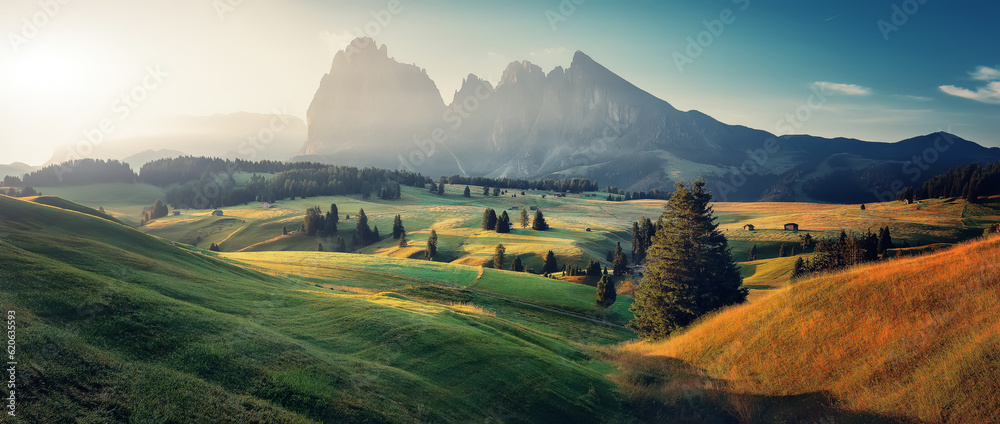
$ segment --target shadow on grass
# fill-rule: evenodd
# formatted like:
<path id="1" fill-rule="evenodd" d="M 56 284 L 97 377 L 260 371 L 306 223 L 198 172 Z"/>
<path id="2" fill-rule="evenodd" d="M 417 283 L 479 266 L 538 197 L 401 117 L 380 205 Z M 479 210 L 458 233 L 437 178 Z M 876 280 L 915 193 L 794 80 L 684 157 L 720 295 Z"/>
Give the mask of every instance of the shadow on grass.
<path id="1" fill-rule="evenodd" d="M 913 423 L 920 422 L 908 418 L 848 410 L 839 406 L 837 399 L 827 392 L 816 392 L 791 395 L 762 395 L 742 392 L 732 388 L 731 382 L 709 377 L 706 372 L 682 360 L 660 356 L 647 356 L 609 347 L 602 352 L 607 360 L 618 367 L 618 372 L 607 376 L 621 387 L 624 405 L 639 422 L 648 423 L 670 422 L 685 423 L 861 423 Z"/>

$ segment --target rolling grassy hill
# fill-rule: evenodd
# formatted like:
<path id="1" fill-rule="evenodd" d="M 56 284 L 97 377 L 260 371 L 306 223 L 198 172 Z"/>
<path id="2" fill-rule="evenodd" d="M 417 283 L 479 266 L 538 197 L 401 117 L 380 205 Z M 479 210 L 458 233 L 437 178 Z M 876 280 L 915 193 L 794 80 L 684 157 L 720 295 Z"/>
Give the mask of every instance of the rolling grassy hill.
<path id="1" fill-rule="evenodd" d="M 625 371 L 618 378 L 636 394 L 677 406 L 684 399 L 698 399 L 745 420 L 811 422 L 845 421 L 1000 422 L 1000 322 L 1000 238 L 992 237 L 924 256 L 905 258 L 809 278 L 748 304 L 723 311 L 692 326 L 688 331 L 662 342 L 627 344 L 614 353 Z"/>
<path id="2" fill-rule="evenodd" d="M 400 287 L 413 295 L 380 290 L 360 291 L 348 286 L 334 287 L 329 280 L 288 278 L 265 274 L 217 259 L 198 249 L 179 246 L 107 220 L 0 196 L 0 309 L 17 311 L 18 422 L 492 422 L 619 421 L 627 414 L 612 383 L 603 376 L 610 367 L 594 360 L 578 343 L 525 326 L 478 306 L 435 299 L 435 287 L 413 283 Z M 527 320 L 533 309 L 508 308 L 505 313 Z M 468 281 L 467 269 L 452 276 L 455 281 Z"/>

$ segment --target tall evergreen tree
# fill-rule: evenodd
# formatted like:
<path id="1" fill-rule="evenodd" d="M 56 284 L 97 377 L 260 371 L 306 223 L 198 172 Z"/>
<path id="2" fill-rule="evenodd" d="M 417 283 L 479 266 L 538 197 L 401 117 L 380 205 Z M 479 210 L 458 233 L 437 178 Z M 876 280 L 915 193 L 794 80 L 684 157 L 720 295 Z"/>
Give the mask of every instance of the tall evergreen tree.
<path id="1" fill-rule="evenodd" d="M 510 269 L 512 271 L 521 272 L 525 271 L 521 261 L 519 256 L 515 256 Z"/>
<path id="2" fill-rule="evenodd" d="M 550 228 L 545 219 L 543 215 L 540 209 L 536 211 L 532 224 L 532 229 L 538 231 L 545 231 Z"/>
<path id="3" fill-rule="evenodd" d="M 589 276 L 600 276 L 602 271 L 600 262 L 591 258 L 587 266 L 586 275 Z"/>
<path id="4" fill-rule="evenodd" d="M 286 226 L 283 226 L 282 229 L 282 235 L 288 235 L 288 231 Z"/>
<path id="5" fill-rule="evenodd" d="M 437 253 L 438 245 L 438 238 L 436 230 L 432 229 L 427 241 L 426 256 L 426 260 L 432 260 Z"/>
<path id="6" fill-rule="evenodd" d="M 498 219 L 496 226 L 496 233 L 509 233 L 511 225 L 509 216 L 506 211 L 503 211 Z"/>
<path id="7" fill-rule="evenodd" d="M 331 215 L 334 222 L 334 231 L 336 231 L 337 224 L 339 224 L 339 211 L 337 206 L 335 203 L 331 203 L 330 210 L 330 215 Z"/>
<path id="8" fill-rule="evenodd" d="M 785 244 L 781 244 L 779 248 L 778 257 L 785 257 L 786 255 L 786 249 Z"/>
<path id="9" fill-rule="evenodd" d="M 603 275 L 598 283 L 596 293 L 597 291 L 597 304 L 601 307 L 606 308 L 614 304 L 617 298 L 617 294 L 614 281 L 608 275 Z"/>
<path id="10" fill-rule="evenodd" d="M 558 265 L 553 251 L 549 250 L 546 255 L 542 271 L 545 274 L 550 274 L 558 271 Z"/>
<path id="11" fill-rule="evenodd" d="M 319 252 L 323 252 L 324 251 L 322 243 L 320 243 L 322 242 L 318 243 L 317 251 Z"/>
<path id="12" fill-rule="evenodd" d="M 494 269 L 500 270 L 504 269 L 504 265 L 506 261 L 506 247 L 502 244 L 498 244 L 495 249 L 494 260 Z"/>
<path id="13" fill-rule="evenodd" d="M 520 221 L 522 229 L 527 228 L 527 227 L 529 223 L 529 219 L 527 209 L 527 207 L 522 207 L 522 209 L 520 215 Z"/>
<path id="14" fill-rule="evenodd" d="M 403 231 L 400 234 L 398 247 L 403 248 L 407 247 L 408 245 L 408 241 L 406 237 L 406 233 L 407 232 Z"/>
<path id="15" fill-rule="evenodd" d="M 756 261 L 757 259 L 757 247 L 755 243 L 751 248 L 748 257 L 748 261 Z"/>
<path id="16" fill-rule="evenodd" d="M 747 289 L 743 287 L 741 273 L 733 260 L 727 239 L 718 229 L 711 206 L 712 196 L 705 187 L 705 182 L 699 179 L 689 186 L 678 183 L 660 218 L 661 225 L 647 254 L 647 268 L 631 310 L 635 317 L 628 325 L 643 337 L 649 339 L 662 339 L 707 313 L 726 306 L 744 302 L 747 296 Z"/>
<path id="17" fill-rule="evenodd" d="M 471 197 L 471 191 L 469 186 L 466 186 L 463 193 L 463 196 L 468 198 Z"/>
<path id="18" fill-rule="evenodd" d="M 489 187 L 484 185 L 483 188 L 483 196 L 489 196 Z"/>
<path id="19" fill-rule="evenodd" d="M 337 233 L 337 215 L 332 212 L 328 212 L 325 217 L 323 229 L 324 233 L 331 235 Z"/>
<path id="20" fill-rule="evenodd" d="M 628 269 L 628 260 L 621 247 L 620 241 L 616 244 L 616 249 L 613 262 L 613 275 L 618 276 L 626 275 L 625 274 Z"/>
<path id="21" fill-rule="evenodd" d="M 894 248 L 891 236 L 889 227 L 888 226 L 880 228 L 877 248 L 879 255 L 885 255 L 888 249 Z"/>
<path id="22" fill-rule="evenodd" d="M 401 215 L 397 214 L 394 218 L 393 226 L 392 231 L 393 239 L 399 239 L 401 234 L 405 232 L 405 228 L 404 227 L 401 219 Z"/>
<path id="23" fill-rule="evenodd" d="M 806 270 L 805 262 L 803 258 L 799 257 L 796 261 L 794 265 L 793 270 L 791 277 L 793 280 L 801 277 L 805 275 L 807 271 Z"/>
<path id="24" fill-rule="evenodd" d="M 343 253 L 347 252 L 346 243 L 344 239 L 338 235 L 337 242 L 336 252 L 340 252 Z"/>
<path id="25" fill-rule="evenodd" d="M 368 223 L 368 219 L 363 209 L 360 209 L 355 218 L 356 220 L 356 225 L 354 239 L 352 243 L 354 250 L 358 249 L 370 244 L 373 238 L 373 233 Z"/>
<path id="26" fill-rule="evenodd" d="M 305 227 L 306 236 L 312 237 L 316 235 L 318 231 L 322 229 L 326 220 L 319 206 L 315 206 L 307 209 L 306 214 L 303 219 L 303 224 Z"/>

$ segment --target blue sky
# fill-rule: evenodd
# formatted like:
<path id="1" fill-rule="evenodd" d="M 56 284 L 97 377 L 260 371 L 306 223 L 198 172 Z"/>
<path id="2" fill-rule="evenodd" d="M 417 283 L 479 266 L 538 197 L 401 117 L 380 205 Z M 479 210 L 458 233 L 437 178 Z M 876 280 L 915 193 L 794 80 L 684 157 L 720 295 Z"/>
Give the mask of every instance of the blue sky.
<path id="1" fill-rule="evenodd" d="M 72 143 L 109 113 L 110 103 L 141 81 L 149 66 L 161 66 L 167 75 L 161 89 L 150 94 L 121 126 L 141 127 L 144 120 L 162 116 L 283 110 L 302 118 L 323 73 L 328 72 L 333 53 L 358 35 L 368 35 L 388 46 L 390 57 L 425 68 L 448 102 L 467 74 L 474 73 L 496 83 L 507 62 L 529 60 L 547 70 L 568 64 L 579 49 L 629 81 L 682 110 L 697 109 L 727 123 L 745 125 L 777 133 L 791 132 L 888 142 L 945 129 L 988 146 L 1000 146 L 1000 25 L 1000 2 L 890 1 L 763 1 L 759 0 L 653 1 L 551 0 L 482 1 L 404 0 L 390 12 L 391 0 L 352 1 L 178 0 L 167 4 L 121 0 L 66 1 L 50 14 L 36 1 L 17 0 L 0 4 L 0 34 L 6 38 L 0 52 L 0 164 L 18 160 L 38 165 L 48 159 L 54 147 Z M 794 129 L 777 123 L 801 108 L 816 89 L 830 96 Z M 41 12 L 50 15 L 36 33 L 25 32 L 25 22 Z M 688 55 L 689 40 L 701 41 L 697 56 Z M 680 70 L 678 55 L 689 56 Z"/>

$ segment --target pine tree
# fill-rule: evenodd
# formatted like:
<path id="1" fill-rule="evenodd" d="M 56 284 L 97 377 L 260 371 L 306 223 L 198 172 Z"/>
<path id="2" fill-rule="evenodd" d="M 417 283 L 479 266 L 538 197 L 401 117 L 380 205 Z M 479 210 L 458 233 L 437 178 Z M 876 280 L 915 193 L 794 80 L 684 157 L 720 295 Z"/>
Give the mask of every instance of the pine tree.
<path id="1" fill-rule="evenodd" d="M 282 234 L 283 236 L 287 236 L 288 235 L 288 231 L 286 226 L 283 226 L 282 229 Z"/>
<path id="2" fill-rule="evenodd" d="M 405 232 L 401 217 L 398 213 L 394 218 L 393 226 L 392 231 L 393 239 L 399 239 L 401 234 Z"/>
<path id="3" fill-rule="evenodd" d="M 342 237 L 338 236 L 337 241 L 336 253 L 337 252 L 339 252 L 343 253 L 347 252 L 346 243 L 346 242 Z"/>
<path id="4" fill-rule="evenodd" d="M 379 242 L 381 238 L 377 224 L 373 227 L 372 234 L 372 238 L 371 243 Z"/>
<path id="5" fill-rule="evenodd" d="M 597 294 L 597 304 L 601 307 L 607 308 L 614 304 L 617 298 L 617 294 L 614 282 L 608 275 L 603 275 L 598 283 L 596 292 Z"/>
<path id="6" fill-rule="evenodd" d="M 325 217 L 323 230 L 325 234 L 331 235 L 337 233 L 337 222 L 336 215 L 330 212 L 328 212 Z"/>
<path id="7" fill-rule="evenodd" d="M 631 309 L 635 317 L 628 325 L 643 337 L 649 339 L 662 339 L 707 313 L 726 306 L 745 302 L 748 290 L 742 286 L 741 274 L 731 255 L 727 239 L 718 229 L 711 206 L 712 196 L 705 187 L 705 182 L 699 179 L 690 186 L 678 183 L 660 218 L 662 224 L 647 254 L 647 268 Z"/>
<path id="8" fill-rule="evenodd" d="M 319 230 L 323 228 L 325 221 L 322 211 L 318 206 L 307 208 L 306 214 L 303 219 L 303 223 L 305 230 L 307 236 L 312 237 L 316 235 Z"/>
<path id="9" fill-rule="evenodd" d="M 354 238 L 352 245 L 355 250 L 363 247 L 369 244 L 373 240 L 372 231 L 368 223 L 368 219 L 363 209 L 360 209 L 356 217 L 356 225 Z"/>
<path id="10" fill-rule="evenodd" d="M 317 251 L 319 252 L 323 252 L 324 251 L 322 243 L 320 243 L 322 242 L 318 243 Z"/>
<path id="11" fill-rule="evenodd" d="M 152 211 L 149 218 L 151 220 L 167 216 L 168 214 L 168 208 L 162 200 L 156 200 L 152 207 Z M 24 192 L 29 188 L 25 188 L 22 192 L 22 197 L 28 197 L 34 195 L 33 190 L 31 194 L 25 195 Z"/>
<path id="12" fill-rule="evenodd" d="M 522 272 L 524 271 L 524 268 L 520 259 L 520 257 L 516 256 L 515 256 L 510 269 L 511 271 Z"/>
<path id="13" fill-rule="evenodd" d="M 509 217 L 506 211 L 503 211 L 498 219 L 496 226 L 496 233 L 509 233 L 511 225 Z"/>
<path id="14" fill-rule="evenodd" d="M 796 248 L 794 244 L 790 246 L 788 256 L 796 256 Z"/>
<path id="15" fill-rule="evenodd" d="M 504 269 L 504 265 L 506 261 L 506 247 L 502 244 L 498 244 L 495 249 L 494 260 L 494 269 L 500 270 Z"/>
<path id="16" fill-rule="evenodd" d="M 209 248 L 210 251 L 219 252 L 220 252 L 220 247 L 215 243 L 211 243 L 210 247 Z"/>
<path id="17" fill-rule="evenodd" d="M 618 276 L 626 275 L 625 274 L 628 268 L 628 260 L 623 251 L 619 241 L 616 246 L 615 256 L 613 262 L 613 275 Z"/>
<path id="18" fill-rule="evenodd" d="M 532 229 L 538 231 L 545 231 L 550 228 L 547 223 L 540 209 L 536 211 L 532 224 Z"/>
<path id="19" fill-rule="evenodd" d="M 751 248 L 749 253 L 748 260 L 749 261 L 756 261 L 757 259 L 757 247 L 755 243 Z"/>
<path id="20" fill-rule="evenodd" d="M 429 237 L 427 241 L 426 256 L 426 260 L 433 260 L 433 259 L 437 252 L 438 244 L 438 237 L 436 231 L 432 229 Z"/>
<path id="21" fill-rule="evenodd" d="M 445 182 L 444 178 L 442 178 L 437 187 L 437 194 L 440 195 L 444 195 L 445 193 Z"/>
<path id="22" fill-rule="evenodd" d="M 607 251 L 605 259 L 609 263 L 614 261 L 614 253 L 612 250 L 608 250 L 610 251 Z"/>
<path id="23" fill-rule="evenodd" d="M 520 221 L 522 229 L 527 228 L 527 227 L 529 223 L 529 219 L 527 209 L 526 207 L 522 207 L 522 209 L 520 215 Z"/>
<path id="24" fill-rule="evenodd" d="M 785 257 L 786 255 L 786 248 L 784 244 L 782 244 L 779 248 L 778 257 Z"/>
<path id="25" fill-rule="evenodd" d="M 407 232 L 403 231 L 400 234 L 399 238 L 399 242 L 398 246 L 401 248 L 404 248 L 408 246 L 408 242 L 406 237 L 406 233 Z"/>
<path id="26" fill-rule="evenodd" d="M 546 256 L 542 270 L 543 274 L 550 274 L 558 271 L 558 265 L 553 251 L 549 250 L 546 255 Z"/>
<path id="27" fill-rule="evenodd" d="M 806 272 L 806 268 L 804 259 L 800 256 L 796 261 L 794 265 L 793 271 L 791 277 L 793 280 L 802 277 Z"/>
<path id="28" fill-rule="evenodd" d="M 339 211 L 337 205 L 333 202 L 330 207 L 330 215 L 331 215 L 334 222 L 334 231 L 336 231 L 337 224 L 339 223 Z"/>
<path id="29" fill-rule="evenodd" d="M 484 185 L 483 188 L 483 196 L 489 196 L 489 187 Z"/>
<path id="30" fill-rule="evenodd" d="M 463 193 L 463 196 L 467 198 L 471 197 L 471 191 L 469 186 L 466 186 Z"/>
<path id="31" fill-rule="evenodd" d="M 866 211 L 866 206 L 865 204 L 861 204 L 860 206 L 860 210 L 864 211 L 865 209 Z"/>
<path id="32" fill-rule="evenodd" d="M 889 227 L 888 226 L 880 228 L 878 241 L 877 248 L 879 254 L 884 255 L 886 254 L 887 250 L 893 248 L 893 244 L 891 236 Z"/>

